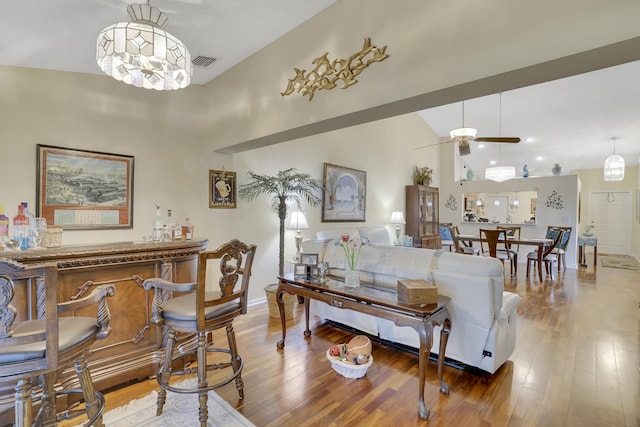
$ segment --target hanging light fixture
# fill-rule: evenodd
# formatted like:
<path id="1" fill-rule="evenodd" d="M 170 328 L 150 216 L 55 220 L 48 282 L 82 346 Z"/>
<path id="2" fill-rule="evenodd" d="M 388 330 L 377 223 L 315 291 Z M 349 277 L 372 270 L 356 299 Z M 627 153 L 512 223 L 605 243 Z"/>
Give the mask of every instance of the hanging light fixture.
<path id="1" fill-rule="evenodd" d="M 624 178 L 624 173 L 625 163 L 624 158 L 616 154 L 615 145 L 617 138 L 612 138 L 613 142 L 613 154 L 606 158 L 604 165 L 604 181 L 622 181 Z"/>
<path id="2" fill-rule="evenodd" d="M 511 179 L 515 177 L 515 167 L 509 166 L 493 166 L 495 167 L 485 168 L 485 179 L 501 182 Z M 502 94 L 500 91 L 499 98 L 499 135 L 502 136 L 501 128 L 501 124 L 502 98 Z M 501 145 L 499 148 L 499 156 L 500 162 L 502 157 L 501 154 Z"/>
<path id="3" fill-rule="evenodd" d="M 464 122 L 464 101 L 462 101 L 462 127 L 454 129 L 450 131 L 450 138 L 458 142 L 459 154 L 461 156 L 465 156 L 470 154 L 469 142 L 475 138 L 477 134 L 477 129 L 473 128 L 465 127 Z"/>
<path id="4" fill-rule="evenodd" d="M 132 22 L 120 22 L 105 28 L 100 32 L 97 38 L 97 62 L 102 71 L 118 80 L 131 85 L 148 89 L 165 90 L 173 90 L 183 88 L 189 85 L 192 72 L 192 67 L 190 54 L 187 48 L 180 40 L 162 29 L 168 24 L 168 17 L 157 8 L 151 6 L 149 0 L 144 4 L 135 3 L 128 6 L 127 10 Z"/>

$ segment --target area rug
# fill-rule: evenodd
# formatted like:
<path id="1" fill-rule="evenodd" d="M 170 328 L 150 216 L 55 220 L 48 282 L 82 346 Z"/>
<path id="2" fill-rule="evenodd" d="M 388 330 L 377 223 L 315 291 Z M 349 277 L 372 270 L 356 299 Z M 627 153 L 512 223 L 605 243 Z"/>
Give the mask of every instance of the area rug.
<path id="1" fill-rule="evenodd" d="M 197 394 L 181 394 L 168 392 L 162 415 L 156 417 L 156 407 L 157 391 L 142 398 L 130 402 L 126 405 L 111 410 L 105 413 L 103 420 L 106 427 L 164 427 L 199 426 L 198 415 L 198 403 Z M 256 427 L 253 424 L 213 391 L 210 391 L 208 397 L 208 406 L 209 414 L 207 426 L 212 427 L 222 426 L 227 427 Z M 177 384 L 175 386 L 183 388 L 195 385 L 195 379 L 189 379 Z"/>
<path id="2" fill-rule="evenodd" d="M 623 269 L 638 270 L 640 267 L 640 263 L 632 256 L 627 255 L 609 254 L 603 254 L 599 256 L 603 267 L 621 268 Z"/>

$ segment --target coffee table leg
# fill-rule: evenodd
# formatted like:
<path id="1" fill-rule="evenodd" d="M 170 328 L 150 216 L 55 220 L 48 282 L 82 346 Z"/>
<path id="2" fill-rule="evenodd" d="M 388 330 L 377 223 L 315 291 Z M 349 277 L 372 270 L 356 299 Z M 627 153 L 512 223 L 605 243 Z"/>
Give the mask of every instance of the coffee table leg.
<path id="1" fill-rule="evenodd" d="M 416 328 L 420 339 L 419 360 L 419 405 L 418 414 L 419 418 L 426 420 L 429 418 L 430 412 L 425 403 L 424 396 L 426 377 L 426 372 L 430 350 L 432 346 L 432 331 L 433 327 L 430 321 L 425 321 L 420 328 Z"/>
<path id="2" fill-rule="evenodd" d="M 280 349 L 284 348 L 286 335 L 286 323 L 284 303 L 283 298 L 284 290 L 279 287 L 276 294 L 276 301 L 278 305 L 280 315 L 282 330 L 282 338 L 277 344 L 277 348 Z"/>

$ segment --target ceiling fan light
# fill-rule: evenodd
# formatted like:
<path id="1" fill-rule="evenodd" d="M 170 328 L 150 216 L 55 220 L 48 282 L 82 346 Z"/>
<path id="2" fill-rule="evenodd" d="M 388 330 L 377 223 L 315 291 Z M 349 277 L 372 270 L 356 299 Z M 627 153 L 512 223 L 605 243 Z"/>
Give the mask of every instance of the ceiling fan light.
<path id="1" fill-rule="evenodd" d="M 463 143 L 459 143 L 458 145 L 459 151 L 459 155 L 461 156 L 465 156 L 470 154 L 471 153 L 469 144 L 468 143 L 464 144 Z"/>
<path id="2" fill-rule="evenodd" d="M 621 181 L 624 179 L 624 175 L 625 163 L 624 158 L 616 154 L 612 154 L 605 160 L 604 167 L 604 181 Z"/>
<path id="3" fill-rule="evenodd" d="M 455 139 L 460 139 L 469 140 L 474 138 L 477 134 L 477 129 L 473 128 L 458 128 L 450 131 L 450 138 Z"/>
<path id="4" fill-rule="evenodd" d="M 515 167 L 509 166 L 496 166 L 498 167 L 493 167 L 485 169 L 485 179 L 492 180 L 497 182 L 501 182 L 505 181 L 509 179 L 515 178 Z"/>

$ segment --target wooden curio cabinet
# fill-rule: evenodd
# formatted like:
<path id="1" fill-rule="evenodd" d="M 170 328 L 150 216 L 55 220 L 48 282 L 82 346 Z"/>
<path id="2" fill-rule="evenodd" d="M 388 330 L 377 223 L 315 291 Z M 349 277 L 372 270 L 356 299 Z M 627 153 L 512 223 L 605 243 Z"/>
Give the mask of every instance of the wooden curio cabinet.
<path id="1" fill-rule="evenodd" d="M 439 232 L 439 193 L 438 188 L 419 185 L 410 185 L 406 187 L 406 235 L 413 236 L 414 246 L 419 246 L 424 248 L 437 249 L 441 249 L 441 244 Z"/>

